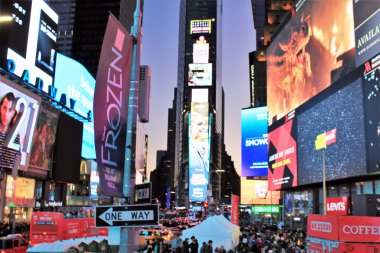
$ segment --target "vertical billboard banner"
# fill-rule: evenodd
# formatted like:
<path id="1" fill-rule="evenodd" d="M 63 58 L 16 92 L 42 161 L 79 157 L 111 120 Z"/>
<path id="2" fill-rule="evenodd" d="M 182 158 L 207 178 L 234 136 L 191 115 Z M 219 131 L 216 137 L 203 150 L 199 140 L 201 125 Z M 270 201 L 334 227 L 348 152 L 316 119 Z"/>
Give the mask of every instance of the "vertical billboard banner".
<path id="1" fill-rule="evenodd" d="M 268 111 L 269 123 L 279 119 L 311 98 L 326 88 L 355 67 L 354 49 L 355 45 L 352 0 L 336 0 L 332 6 L 325 1 L 304 1 L 298 8 L 296 13 L 273 40 L 267 51 L 267 77 Z"/>
<path id="2" fill-rule="evenodd" d="M 212 86 L 212 63 L 209 63 L 205 64 L 189 64 L 188 81 L 188 86 Z"/>
<path id="3" fill-rule="evenodd" d="M 36 126 L 37 119 L 41 101 L 38 96 L 23 89 L 7 79 L 0 77 L 0 137 L 0 167 L 11 169 L 16 168 L 21 165 L 20 170 L 26 170 L 32 145 L 33 136 Z"/>
<path id="4" fill-rule="evenodd" d="M 297 153 L 296 132 L 295 119 L 292 119 L 269 133 L 269 168 L 268 172 L 269 190 L 275 190 L 297 186 Z"/>
<path id="5" fill-rule="evenodd" d="M 191 108 L 189 120 L 189 196 L 189 200 L 194 201 L 203 201 L 207 199 L 207 188 L 209 181 L 209 170 L 210 148 L 209 106 L 208 99 L 208 89 L 192 89 Z"/>
<path id="6" fill-rule="evenodd" d="M 356 66 L 359 66 L 377 54 L 380 50 L 380 1 L 368 0 L 353 0 L 354 20 L 355 31 L 356 59 Z"/>
<path id="7" fill-rule="evenodd" d="M 264 176 L 268 176 L 268 128 L 267 107 L 260 107 L 256 108 L 243 109 L 241 112 L 242 132 L 242 166 L 241 175 L 245 177 Z"/>
<path id="8" fill-rule="evenodd" d="M 66 95 L 67 102 L 71 99 L 75 100 L 74 111 L 84 117 L 89 119 L 90 121 L 83 124 L 84 131 L 83 132 L 82 157 L 86 159 L 95 159 L 96 157 L 94 146 L 94 135 L 93 112 L 92 114 L 94 97 L 95 80 L 86 68 L 78 62 L 62 54 L 57 53 L 55 63 L 54 86 L 57 90 L 56 98 L 60 98 L 62 94 Z"/>
<path id="9" fill-rule="evenodd" d="M 43 103 L 41 107 L 34 134 L 32 148 L 30 156 L 28 171 L 41 176 L 47 176 L 49 171 L 52 160 L 52 153 L 56 137 L 59 115 L 59 111 L 52 107 L 47 104 Z"/>
<path id="10" fill-rule="evenodd" d="M 126 136 L 126 124 L 128 115 L 128 104 L 131 62 L 132 44 L 132 38 L 124 27 L 118 21 L 112 14 L 110 14 L 104 38 L 97 72 L 96 83 L 94 98 L 94 119 L 95 141 L 96 154 L 101 187 L 103 194 L 107 196 L 123 197 L 123 178 Z"/>
<path id="11" fill-rule="evenodd" d="M 234 224 L 238 226 L 239 224 L 239 196 L 237 195 L 232 194 L 231 205 L 231 216 L 230 221 Z"/>

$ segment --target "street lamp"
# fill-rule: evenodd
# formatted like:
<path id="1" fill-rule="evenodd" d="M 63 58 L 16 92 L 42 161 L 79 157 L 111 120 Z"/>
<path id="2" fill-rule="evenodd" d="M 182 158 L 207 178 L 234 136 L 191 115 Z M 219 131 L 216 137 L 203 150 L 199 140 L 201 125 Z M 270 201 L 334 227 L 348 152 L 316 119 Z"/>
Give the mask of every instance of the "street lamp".
<path id="1" fill-rule="evenodd" d="M 0 22 L 9 22 L 13 20 L 12 16 L 7 15 L 3 15 L 1 16 L 0 17 Z"/>

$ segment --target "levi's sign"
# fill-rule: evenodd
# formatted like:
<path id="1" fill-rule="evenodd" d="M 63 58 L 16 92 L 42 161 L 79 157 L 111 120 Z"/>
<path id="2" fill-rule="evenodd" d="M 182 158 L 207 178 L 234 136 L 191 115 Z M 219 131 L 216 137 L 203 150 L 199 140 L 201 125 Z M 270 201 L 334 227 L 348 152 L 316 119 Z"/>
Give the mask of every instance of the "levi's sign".
<path id="1" fill-rule="evenodd" d="M 96 218 L 95 216 L 96 227 L 125 226 L 131 227 L 150 226 L 159 225 L 159 210 L 158 205 L 127 205 L 125 206 L 100 206 L 96 207 Z"/>
<path id="2" fill-rule="evenodd" d="M 348 211 L 348 206 L 349 202 L 348 197 L 336 197 L 332 198 L 327 198 L 326 201 L 326 214 L 329 215 L 347 215 Z"/>

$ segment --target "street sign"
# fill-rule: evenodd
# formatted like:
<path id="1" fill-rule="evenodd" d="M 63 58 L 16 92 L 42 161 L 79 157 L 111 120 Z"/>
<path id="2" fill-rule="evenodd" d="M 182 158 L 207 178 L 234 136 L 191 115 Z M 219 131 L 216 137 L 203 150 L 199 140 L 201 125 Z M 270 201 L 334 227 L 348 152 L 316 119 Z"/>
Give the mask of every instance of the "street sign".
<path id="1" fill-rule="evenodd" d="M 135 202 L 133 203 L 140 204 L 145 203 L 149 204 L 151 203 L 152 189 L 152 183 L 150 182 L 148 183 L 135 185 Z"/>
<path id="2" fill-rule="evenodd" d="M 96 227 L 131 227 L 152 226 L 159 225 L 159 209 L 158 205 L 126 205 L 122 206 L 97 206 L 96 209 L 95 223 Z"/>

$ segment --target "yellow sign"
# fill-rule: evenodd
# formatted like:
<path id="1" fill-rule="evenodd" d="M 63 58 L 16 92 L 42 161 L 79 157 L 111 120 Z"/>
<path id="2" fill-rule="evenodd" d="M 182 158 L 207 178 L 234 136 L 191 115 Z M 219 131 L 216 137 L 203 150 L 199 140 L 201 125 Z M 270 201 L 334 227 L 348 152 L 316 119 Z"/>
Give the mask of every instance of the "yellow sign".
<path id="1" fill-rule="evenodd" d="M 326 141 L 325 139 L 326 135 L 327 134 L 323 133 L 321 134 L 316 137 L 315 144 L 315 148 L 316 150 L 325 149 L 326 147 Z"/>

